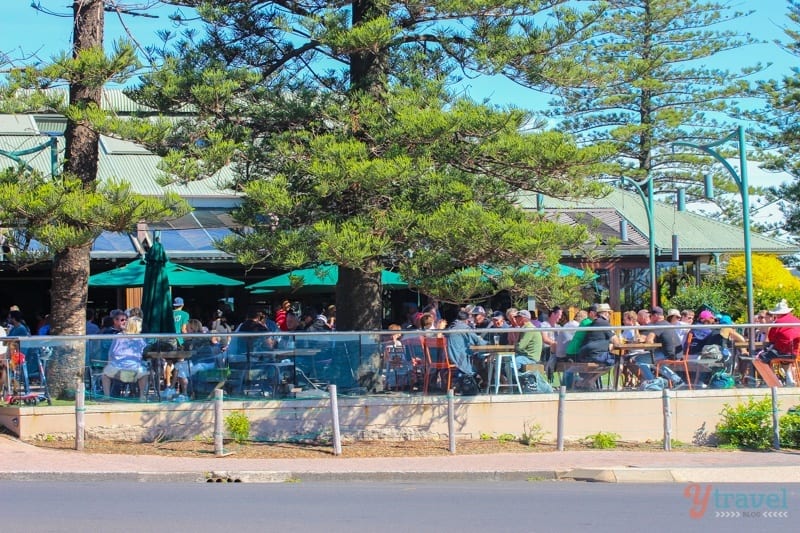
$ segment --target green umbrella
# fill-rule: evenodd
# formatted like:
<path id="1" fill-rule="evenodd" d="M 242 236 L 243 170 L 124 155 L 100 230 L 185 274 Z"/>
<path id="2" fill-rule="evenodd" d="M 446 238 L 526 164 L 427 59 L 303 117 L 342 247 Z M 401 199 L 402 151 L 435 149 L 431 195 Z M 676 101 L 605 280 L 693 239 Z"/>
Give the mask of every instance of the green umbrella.
<path id="1" fill-rule="evenodd" d="M 168 261 L 166 261 L 164 268 L 171 286 L 189 287 L 194 286 L 242 286 L 244 282 L 202 270 L 193 268 Z M 146 263 L 144 259 L 138 259 L 121 267 L 93 275 L 89 277 L 89 287 L 133 287 L 144 286 L 145 278 Z"/>
<path id="2" fill-rule="evenodd" d="M 142 309 L 143 319 L 142 330 L 146 333 L 173 333 L 175 329 L 171 302 L 170 283 L 166 270 L 167 256 L 159 239 L 157 238 L 147 253 L 144 259 L 146 265 L 144 275 L 142 297 Z"/>
<path id="3" fill-rule="evenodd" d="M 338 280 L 338 265 L 325 265 L 321 267 L 296 270 L 246 286 L 247 289 L 295 292 L 302 291 L 307 293 L 332 291 L 335 287 Z M 381 273 L 381 283 L 384 288 L 393 289 L 403 289 L 408 288 L 408 284 L 396 273 L 384 269 Z"/>

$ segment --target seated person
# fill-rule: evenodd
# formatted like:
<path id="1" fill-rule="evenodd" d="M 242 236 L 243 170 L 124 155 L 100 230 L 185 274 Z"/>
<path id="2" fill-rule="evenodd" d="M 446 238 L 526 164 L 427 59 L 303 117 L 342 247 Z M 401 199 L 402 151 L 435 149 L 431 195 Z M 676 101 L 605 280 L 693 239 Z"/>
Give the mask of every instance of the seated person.
<path id="1" fill-rule="evenodd" d="M 768 363 L 773 359 L 779 356 L 783 358 L 793 358 L 797 347 L 797 343 L 800 342 L 800 327 L 784 325 L 785 324 L 798 323 L 800 320 L 790 312 L 794 309 L 788 306 L 787 300 L 783 299 L 773 308 L 768 311 L 773 320 L 767 334 L 767 341 L 772 344 L 773 351 L 766 349 L 759 354 L 759 358 L 763 361 Z M 786 386 L 796 386 L 796 380 L 791 371 L 787 368 L 786 377 Z"/>
<path id="2" fill-rule="evenodd" d="M 659 329 L 657 330 L 641 331 L 645 336 L 645 343 L 658 343 L 662 346 L 653 352 L 654 363 L 664 359 L 673 360 L 682 359 L 683 351 L 679 337 L 675 329 Z M 645 356 L 638 356 L 633 358 L 640 371 L 643 379 L 648 380 L 655 379 L 648 360 L 649 354 Z M 664 365 L 660 369 L 661 376 L 670 381 L 674 387 L 684 387 L 684 379 L 675 372 L 668 366 Z M 650 312 L 651 317 L 650 325 L 659 326 L 671 326 L 665 318 L 663 309 L 659 307 L 653 307 Z"/>
<path id="3" fill-rule="evenodd" d="M 621 343 L 620 339 L 610 330 L 610 320 L 611 308 L 607 303 L 596 304 L 596 317 L 591 323 L 584 336 L 577 355 L 577 362 L 596 363 L 609 368 L 613 367 L 615 360 L 611 352 L 612 347 Z M 586 375 L 582 375 L 580 380 L 574 383 L 575 388 L 585 388 L 592 387 L 601 374 L 597 372 L 587 372 Z M 573 382 L 572 371 L 568 371 L 565 380 L 568 384 Z M 606 373 L 604 369 L 602 373 Z"/>
<path id="4" fill-rule="evenodd" d="M 459 311 L 457 318 L 453 323 L 450 330 L 455 332 L 447 335 L 447 346 L 450 359 L 452 363 L 456 365 L 461 372 L 470 375 L 474 375 L 475 371 L 471 361 L 472 353 L 469 346 L 476 345 L 487 345 L 487 341 L 475 333 L 470 326 L 468 322 L 470 315 L 465 311 Z"/>
<path id="5" fill-rule="evenodd" d="M 621 343 L 611 330 L 610 318 L 611 310 L 610 306 L 606 303 L 597 304 L 596 317 L 590 325 L 592 329 L 587 330 L 579 350 L 577 360 L 580 362 L 592 362 L 607 365 L 612 365 L 616 362 L 610 352 L 613 346 Z"/>
<path id="6" fill-rule="evenodd" d="M 543 339 L 542 334 L 537 327 L 533 325 L 531 312 L 527 310 L 519 310 L 516 316 L 516 327 L 524 329 L 521 333 L 515 349 L 517 355 L 515 358 L 515 364 L 519 367 L 522 365 L 536 363 L 540 361 L 542 355 L 543 345 Z"/>
<path id="7" fill-rule="evenodd" d="M 121 324 L 126 322 L 125 329 L 120 334 L 116 335 L 109 349 L 108 362 L 103 370 L 102 383 L 105 397 L 110 396 L 112 379 L 120 379 L 122 373 L 131 373 L 138 384 L 140 401 L 144 401 L 146 397 L 149 371 L 143 359 L 143 352 L 147 344 L 144 338 L 132 336 L 141 333 L 142 319 L 138 317 L 134 317 L 124 320 L 120 319 Z"/>

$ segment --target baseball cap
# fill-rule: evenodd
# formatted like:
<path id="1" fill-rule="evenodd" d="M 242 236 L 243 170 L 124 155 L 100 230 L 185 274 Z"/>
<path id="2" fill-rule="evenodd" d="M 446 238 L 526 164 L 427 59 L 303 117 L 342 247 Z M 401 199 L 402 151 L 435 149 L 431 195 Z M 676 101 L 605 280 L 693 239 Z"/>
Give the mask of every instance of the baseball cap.
<path id="1" fill-rule="evenodd" d="M 485 309 L 481 306 L 475 306 L 471 311 L 471 315 L 476 315 L 481 314 L 486 315 L 486 313 Z"/>
<path id="2" fill-rule="evenodd" d="M 531 313 L 527 310 L 520 310 L 519 312 L 518 310 L 517 316 L 523 317 L 529 319 L 531 319 Z"/>
<path id="3" fill-rule="evenodd" d="M 698 318 L 700 320 L 714 319 L 715 315 L 710 311 L 708 310 L 704 310 L 699 313 Z"/>
<path id="4" fill-rule="evenodd" d="M 501 311 L 499 310 L 492 312 L 492 318 L 505 318 L 505 314 Z"/>
<path id="5" fill-rule="evenodd" d="M 184 305 L 184 301 L 183 298 L 179 297 L 175 297 L 173 301 L 173 306 L 175 306 L 175 307 Z"/>
<path id="6" fill-rule="evenodd" d="M 720 324 L 727 325 L 732 325 L 733 323 L 732 319 L 729 315 L 721 314 L 718 319 Z"/>
<path id="7" fill-rule="evenodd" d="M 663 317 L 664 313 L 663 308 L 656 306 L 655 306 L 651 308 L 650 313 L 656 315 L 662 315 Z"/>
<path id="8" fill-rule="evenodd" d="M 595 312 L 595 314 L 598 310 L 598 304 L 594 303 L 596 304 L 592 304 L 585 309 L 588 312 Z"/>

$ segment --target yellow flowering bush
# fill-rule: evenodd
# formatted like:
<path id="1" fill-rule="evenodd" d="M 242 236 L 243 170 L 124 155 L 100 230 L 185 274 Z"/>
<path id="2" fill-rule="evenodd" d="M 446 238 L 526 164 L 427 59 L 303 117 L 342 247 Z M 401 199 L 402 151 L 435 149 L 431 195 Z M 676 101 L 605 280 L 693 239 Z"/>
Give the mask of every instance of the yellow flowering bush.
<path id="1" fill-rule="evenodd" d="M 754 310 L 773 308 L 782 299 L 786 299 L 791 307 L 800 307 L 800 279 L 794 276 L 790 272 L 776 256 L 753 254 L 752 259 L 754 299 Z M 723 282 L 736 293 L 744 295 L 745 291 L 745 278 L 744 255 L 731 256 Z M 746 318 L 746 303 L 743 298 L 735 303 L 730 310 L 733 314 Z"/>

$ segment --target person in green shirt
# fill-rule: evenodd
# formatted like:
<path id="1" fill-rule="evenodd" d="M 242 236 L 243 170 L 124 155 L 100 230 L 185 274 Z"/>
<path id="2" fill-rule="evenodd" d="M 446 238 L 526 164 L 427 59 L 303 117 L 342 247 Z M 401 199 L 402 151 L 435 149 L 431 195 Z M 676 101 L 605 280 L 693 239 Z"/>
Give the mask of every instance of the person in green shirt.
<path id="1" fill-rule="evenodd" d="M 539 361 L 541 357 L 543 342 L 541 331 L 532 324 L 530 311 L 522 310 L 517 313 L 517 327 L 524 329 L 521 334 L 515 350 L 517 354 L 515 361 L 517 365 L 535 363 Z"/>
<path id="2" fill-rule="evenodd" d="M 587 332 L 583 329 L 578 329 L 574 334 L 566 348 L 566 358 L 574 361 L 577 357 Z M 587 317 L 580 322 L 579 327 L 584 328 L 590 326 L 597 316 L 597 304 L 593 304 L 586 309 Z"/>
<path id="3" fill-rule="evenodd" d="M 185 311 L 183 310 L 184 300 L 180 297 L 175 297 L 173 303 L 173 315 L 176 333 L 187 333 L 188 325 L 191 316 Z M 177 342 L 179 346 L 182 346 L 184 341 L 183 337 L 178 337 Z"/>

